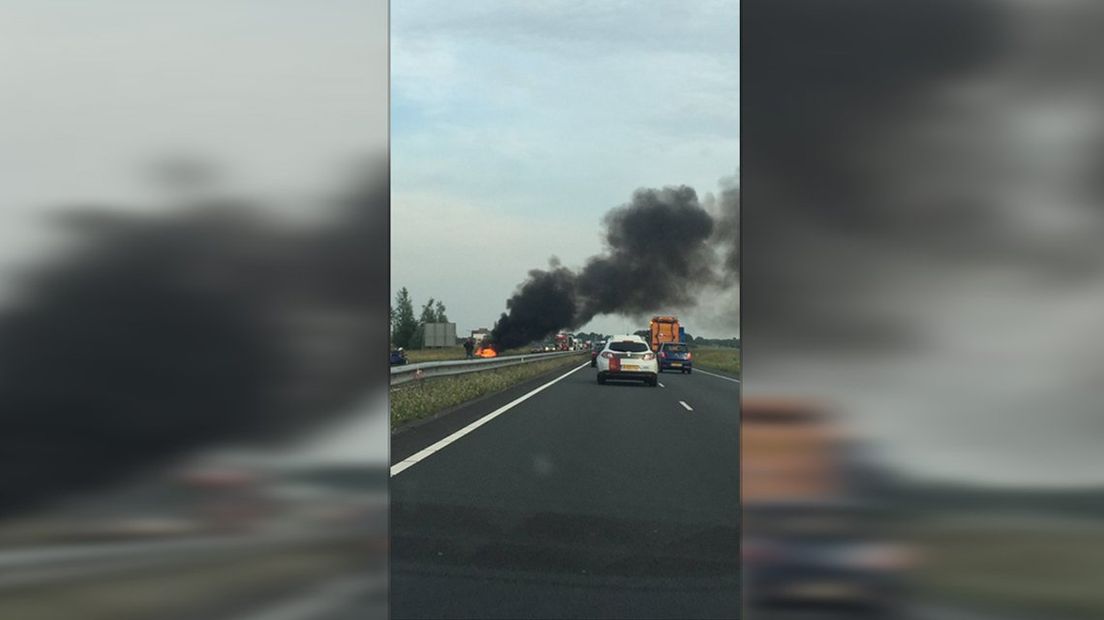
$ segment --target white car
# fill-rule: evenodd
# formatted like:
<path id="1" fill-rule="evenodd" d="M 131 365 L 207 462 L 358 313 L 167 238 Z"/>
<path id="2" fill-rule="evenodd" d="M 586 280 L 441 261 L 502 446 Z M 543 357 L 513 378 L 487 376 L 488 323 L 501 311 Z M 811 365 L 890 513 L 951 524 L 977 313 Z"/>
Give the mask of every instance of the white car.
<path id="1" fill-rule="evenodd" d="M 597 368 L 597 382 L 604 385 L 607 380 L 642 380 L 650 386 L 656 386 L 658 382 L 658 362 L 647 341 L 636 335 L 621 335 L 611 337 L 596 358 Z"/>

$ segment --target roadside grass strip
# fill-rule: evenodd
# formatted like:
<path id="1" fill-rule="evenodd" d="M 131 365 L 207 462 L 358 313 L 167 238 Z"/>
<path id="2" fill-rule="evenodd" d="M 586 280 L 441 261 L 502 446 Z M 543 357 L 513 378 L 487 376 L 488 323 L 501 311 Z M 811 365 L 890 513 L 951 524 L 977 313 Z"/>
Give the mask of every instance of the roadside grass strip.
<path id="1" fill-rule="evenodd" d="M 741 367 L 740 350 L 735 348 L 707 347 L 692 347 L 694 368 L 704 368 L 739 376 Z"/>
<path id="2" fill-rule="evenodd" d="M 578 356 L 565 357 L 454 376 L 441 377 L 409 382 L 390 389 L 390 416 L 392 429 L 486 395 L 503 390 L 533 378 L 558 369 L 579 365 Z"/>

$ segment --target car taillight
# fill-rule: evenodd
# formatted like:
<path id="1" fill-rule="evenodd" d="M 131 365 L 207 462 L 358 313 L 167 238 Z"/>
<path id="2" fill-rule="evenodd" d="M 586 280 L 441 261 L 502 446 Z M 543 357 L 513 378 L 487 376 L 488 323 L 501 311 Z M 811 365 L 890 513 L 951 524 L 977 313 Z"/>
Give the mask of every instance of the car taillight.
<path id="1" fill-rule="evenodd" d="M 654 360 L 655 358 L 655 354 L 648 352 L 650 353 L 646 353 L 643 357 L 644 360 Z"/>
<path id="2" fill-rule="evenodd" d="M 666 352 L 660 352 L 659 356 L 665 359 L 667 356 Z"/>
<path id="3" fill-rule="evenodd" d="M 606 359 L 610 359 L 615 358 L 615 355 L 610 352 L 606 351 L 606 352 L 601 353 L 601 356 Z"/>
<path id="4" fill-rule="evenodd" d="M 688 352 L 687 352 L 685 360 L 691 360 L 692 358 L 692 353 Z"/>

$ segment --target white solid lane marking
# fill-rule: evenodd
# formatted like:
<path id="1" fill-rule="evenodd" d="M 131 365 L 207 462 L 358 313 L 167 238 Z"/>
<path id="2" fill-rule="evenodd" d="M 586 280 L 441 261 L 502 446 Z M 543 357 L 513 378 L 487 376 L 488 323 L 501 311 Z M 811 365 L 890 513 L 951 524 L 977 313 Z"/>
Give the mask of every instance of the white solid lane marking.
<path id="1" fill-rule="evenodd" d="M 425 448 L 390 467 L 390 476 L 394 476 L 426 458 L 491 420 L 582 368 L 589 366 L 589 361 L 523 395 L 426 448 Z"/>
<path id="2" fill-rule="evenodd" d="M 685 402 L 686 401 L 679 401 L 680 404 L 688 411 L 693 411 L 692 407 Z"/>
<path id="3" fill-rule="evenodd" d="M 718 378 L 725 380 L 730 381 L 737 383 L 741 383 L 740 379 L 736 379 L 716 374 L 696 368 L 693 372 L 701 373 Z"/>

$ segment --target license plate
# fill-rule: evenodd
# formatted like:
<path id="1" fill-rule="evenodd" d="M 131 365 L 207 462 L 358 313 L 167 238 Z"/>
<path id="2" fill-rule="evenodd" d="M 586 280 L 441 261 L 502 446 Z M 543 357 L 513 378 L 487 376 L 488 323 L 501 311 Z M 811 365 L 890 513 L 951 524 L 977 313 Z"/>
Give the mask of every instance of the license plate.
<path id="1" fill-rule="evenodd" d="M 670 365 L 673 367 L 680 367 L 682 366 L 682 362 L 672 362 Z"/>
<path id="2" fill-rule="evenodd" d="M 623 364 L 621 369 L 628 370 L 632 370 L 634 371 L 639 369 L 639 366 L 634 364 Z"/>

